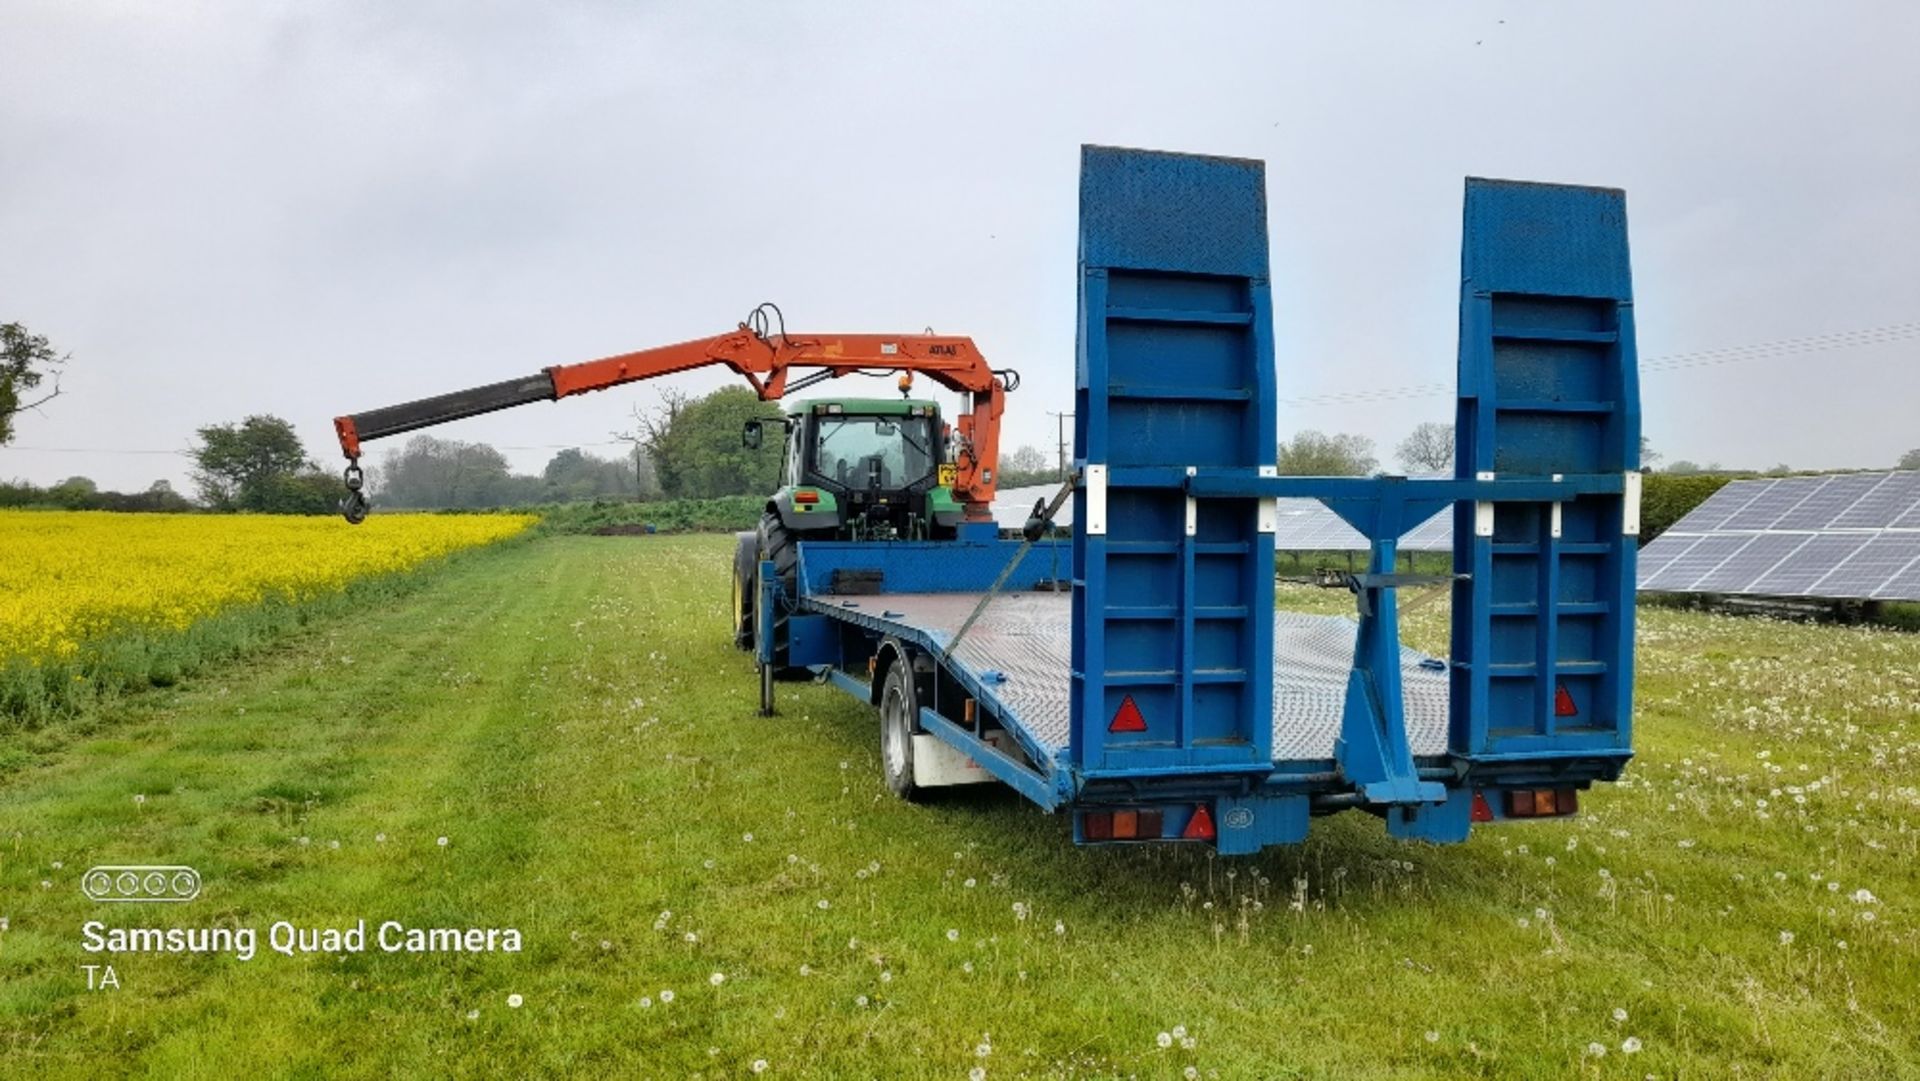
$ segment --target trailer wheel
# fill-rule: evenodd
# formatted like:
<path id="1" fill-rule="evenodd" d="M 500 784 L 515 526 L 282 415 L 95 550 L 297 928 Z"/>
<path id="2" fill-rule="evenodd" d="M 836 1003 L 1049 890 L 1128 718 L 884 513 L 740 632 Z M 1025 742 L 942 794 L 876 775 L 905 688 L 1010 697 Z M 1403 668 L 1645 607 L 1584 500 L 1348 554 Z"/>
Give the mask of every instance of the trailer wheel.
<path id="1" fill-rule="evenodd" d="M 734 645 L 742 651 L 753 649 L 755 628 L 754 613 L 756 592 L 758 541 L 754 532 L 741 532 L 736 535 L 736 546 L 732 574 L 732 606 Z"/>
<path id="2" fill-rule="evenodd" d="M 887 785 L 900 799 L 919 801 L 924 791 L 914 784 L 913 736 L 920 731 L 918 697 L 911 663 L 904 656 L 889 666 L 883 687 L 880 704 L 882 765 Z"/>

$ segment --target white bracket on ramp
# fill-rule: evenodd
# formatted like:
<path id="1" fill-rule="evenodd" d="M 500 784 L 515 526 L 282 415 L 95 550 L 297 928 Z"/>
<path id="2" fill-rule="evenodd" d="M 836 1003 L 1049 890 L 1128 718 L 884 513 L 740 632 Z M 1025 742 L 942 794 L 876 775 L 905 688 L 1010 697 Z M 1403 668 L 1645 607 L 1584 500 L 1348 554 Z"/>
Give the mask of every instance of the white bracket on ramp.
<path id="1" fill-rule="evenodd" d="M 1086 532 L 1090 535 L 1105 535 L 1107 531 L 1107 503 L 1108 465 L 1090 463 L 1085 467 L 1084 474 L 1087 493 L 1086 504 Z"/>

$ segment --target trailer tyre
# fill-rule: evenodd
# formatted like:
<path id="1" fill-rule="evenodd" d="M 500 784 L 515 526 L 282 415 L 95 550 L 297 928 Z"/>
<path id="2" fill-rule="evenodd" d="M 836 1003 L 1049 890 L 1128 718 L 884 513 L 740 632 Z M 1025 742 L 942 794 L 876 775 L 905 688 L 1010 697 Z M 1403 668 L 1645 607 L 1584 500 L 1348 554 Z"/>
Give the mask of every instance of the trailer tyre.
<path id="1" fill-rule="evenodd" d="M 914 784 L 913 736 L 920 732 L 918 695 L 911 663 L 904 657 L 889 666 L 883 686 L 880 703 L 882 766 L 888 788 L 901 798 L 910 801 L 918 801 L 925 791 Z"/>
<path id="2" fill-rule="evenodd" d="M 732 573 L 732 615 L 735 647 L 742 650 L 751 650 L 754 646 L 756 585 L 758 566 L 758 539 L 754 532 L 736 533 L 736 545 Z"/>

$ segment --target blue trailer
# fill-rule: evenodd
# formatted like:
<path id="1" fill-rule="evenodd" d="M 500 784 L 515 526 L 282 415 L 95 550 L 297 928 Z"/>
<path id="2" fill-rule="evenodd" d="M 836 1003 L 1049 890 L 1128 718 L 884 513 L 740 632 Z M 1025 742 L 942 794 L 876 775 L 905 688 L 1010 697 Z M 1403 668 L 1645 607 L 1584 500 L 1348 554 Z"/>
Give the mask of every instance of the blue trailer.
<path id="1" fill-rule="evenodd" d="M 1451 479 L 1289 477 L 1276 471 L 1276 368 L 1263 163 L 1256 161 L 1087 146 L 1082 152 L 1072 537 L 1005 540 L 991 524 L 961 523 L 953 540 L 799 541 L 792 565 L 761 561 L 749 633 L 762 668 L 762 708 L 770 712 L 776 668 L 805 668 L 879 708 L 887 781 L 903 797 L 982 778 L 1003 782 L 1046 811 L 1071 813 L 1076 843 L 1198 842 L 1235 854 L 1303 840 L 1313 815 L 1354 808 L 1382 816 L 1391 835 L 1435 842 L 1463 841 L 1474 822 L 1571 815 L 1590 784 L 1616 779 L 1630 756 L 1640 421 L 1624 199 L 1620 190 L 1478 179 L 1466 181 L 1460 308 L 1456 469 Z M 1370 540 L 1369 570 L 1353 577 L 1355 620 L 1275 610 L 1274 499 L 1316 497 Z M 1427 657 L 1399 643 L 1396 589 L 1431 580 L 1396 572 L 1396 538 L 1449 505 L 1455 517 L 1450 657 Z"/>

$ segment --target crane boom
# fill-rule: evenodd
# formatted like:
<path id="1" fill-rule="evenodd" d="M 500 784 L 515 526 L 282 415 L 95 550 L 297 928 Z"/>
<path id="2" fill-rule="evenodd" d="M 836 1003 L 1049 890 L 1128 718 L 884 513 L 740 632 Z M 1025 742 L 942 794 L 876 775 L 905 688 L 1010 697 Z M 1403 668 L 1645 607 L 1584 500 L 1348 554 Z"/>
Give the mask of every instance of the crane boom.
<path id="1" fill-rule="evenodd" d="M 335 418 L 334 424 L 342 451 L 349 462 L 347 518 L 358 522 L 367 512 L 357 465 L 363 442 L 538 401 L 554 400 L 712 365 L 724 365 L 745 378 L 762 400 L 772 400 L 820 380 L 881 370 L 923 375 L 968 397 L 956 424 L 954 493 L 971 521 L 990 521 L 997 466 L 998 429 L 1006 392 L 1018 385 L 1017 372 L 993 370 L 970 338 L 964 336 L 855 334 L 806 336 L 767 332 L 763 306 L 733 332 L 572 364 L 551 366 L 533 375 Z M 808 374 L 788 383 L 793 368 L 811 369 Z"/>

